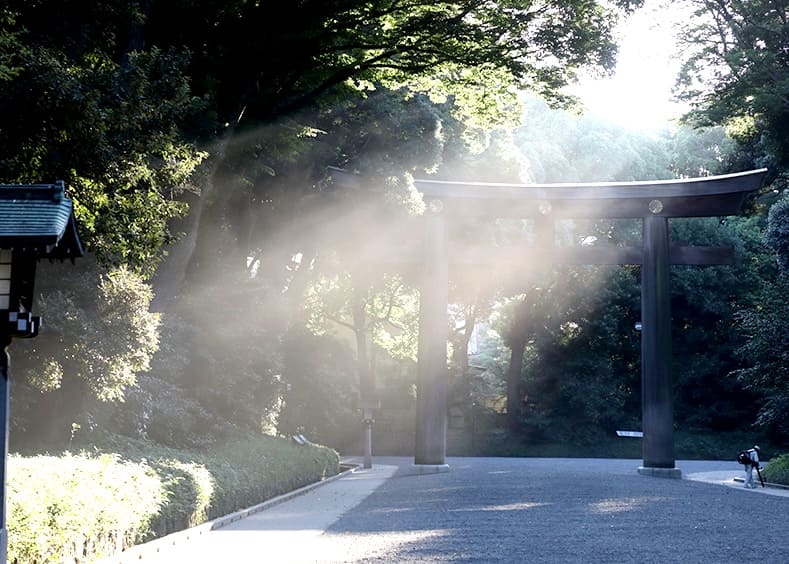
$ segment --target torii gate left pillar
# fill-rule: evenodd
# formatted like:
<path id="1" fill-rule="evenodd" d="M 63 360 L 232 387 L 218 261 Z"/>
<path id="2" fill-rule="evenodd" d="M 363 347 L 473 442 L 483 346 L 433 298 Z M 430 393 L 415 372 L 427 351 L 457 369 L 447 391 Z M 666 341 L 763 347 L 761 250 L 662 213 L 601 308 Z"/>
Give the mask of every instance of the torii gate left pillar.
<path id="1" fill-rule="evenodd" d="M 448 330 L 447 308 L 448 304 L 448 257 L 446 223 L 439 204 L 434 206 L 426 212 L 424 224 L 424 257 L 420 281 L 417 387 L 417 413 L 414 464 L 434 472 L 449 468 L 445 465 L 447 421 L 446 406 L 448 379 L 447 356 Z"/>

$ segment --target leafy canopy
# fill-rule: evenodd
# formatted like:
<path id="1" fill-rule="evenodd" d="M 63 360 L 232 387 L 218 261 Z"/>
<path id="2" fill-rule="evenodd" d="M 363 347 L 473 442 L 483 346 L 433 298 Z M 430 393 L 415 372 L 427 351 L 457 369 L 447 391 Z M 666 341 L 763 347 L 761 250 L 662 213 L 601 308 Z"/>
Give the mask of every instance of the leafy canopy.
<path id="1" fill-rule="evenodd" d="M 685 59 L 677 86 L 679 97 L 695 106 L 687 119 L 692 123 L 706 125 L 714 124 L 730 126 L 731 132 L 744 141 L 762 135 L 765 148 L 784 166 L 789 163 L 789 8 L 785 3 L 768 0 L 757 0 L 746 2 L 732 0 L 712 2 L 699 0 L 691 0 L 684 3 L 694 9 L 693 16 L 683 33 Z"/>

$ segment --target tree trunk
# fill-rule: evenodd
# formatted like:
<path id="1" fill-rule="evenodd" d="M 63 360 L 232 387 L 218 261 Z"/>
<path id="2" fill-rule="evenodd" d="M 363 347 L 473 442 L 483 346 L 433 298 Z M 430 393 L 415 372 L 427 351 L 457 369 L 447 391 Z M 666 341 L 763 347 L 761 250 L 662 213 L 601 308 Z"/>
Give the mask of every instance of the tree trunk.
<path id="1" fill-rule="evenodd" d="M 515 334 L 510 343 L 511 352 L 509 365 L 507 373 L 507 419 L 509 427 L 514 430 L 520 427 L 522 414 L 522 394 L 521 379 L 525 347 L 527 340 L 527 335 L 525 331 L 519 330 Z"/>
<path id="2" fill-rule="evenodd" d="M 359 381 L 359 398 L 363 406 L 370 405 L 376 398 L 375 382 L 374 375 L 370 367 L 367 346 L 367 332 L 365 306 L 367 295 L 366 289 L 355 287 L 353 294 L 353 323 L 356 342 L 357 356 L 357 366 Z"/>

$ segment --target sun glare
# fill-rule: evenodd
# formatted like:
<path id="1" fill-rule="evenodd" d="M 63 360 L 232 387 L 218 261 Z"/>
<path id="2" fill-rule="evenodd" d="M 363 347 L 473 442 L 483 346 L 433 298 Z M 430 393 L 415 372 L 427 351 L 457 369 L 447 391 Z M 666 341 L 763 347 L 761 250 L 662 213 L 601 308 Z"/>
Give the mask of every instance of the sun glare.
<path id="1" fill-rule="evenodd" d="M 615 73 L 611 78 L 597 79 L 589 76 L 581 78 L 581 82 L 568 90 L 581 99 L 587 112 L 634 129 L 643 130 L 658 130 L 672 125 L 680 115 L 687 110 L 686 106 L 672 99 L 672 89 L 681 64 L 675 55 L 675 32 L 685 17 L 685 11 L 676 4 L 660 0 L 647 0 L 642 8 L 620 24 L 617 35 L 621 44 Z"/>

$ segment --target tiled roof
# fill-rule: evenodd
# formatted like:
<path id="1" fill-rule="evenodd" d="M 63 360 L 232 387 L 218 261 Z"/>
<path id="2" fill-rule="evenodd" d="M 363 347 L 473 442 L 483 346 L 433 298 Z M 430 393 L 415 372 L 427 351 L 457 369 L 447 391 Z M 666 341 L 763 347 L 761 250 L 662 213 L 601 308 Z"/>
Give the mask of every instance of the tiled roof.
<path id="1" fill-rule="evenodd" d="M 65 197 L 64 185 L 61 180 L 53 184 L 13 185 L 0 185 L 0 248 L 27 249 L 41 257 L 64 259 L 82 256 L 84 252 L 76 228 L 71 200 Z"/>

